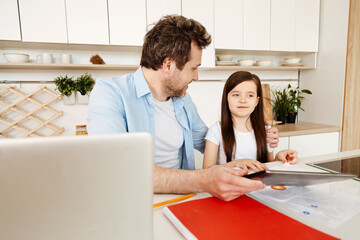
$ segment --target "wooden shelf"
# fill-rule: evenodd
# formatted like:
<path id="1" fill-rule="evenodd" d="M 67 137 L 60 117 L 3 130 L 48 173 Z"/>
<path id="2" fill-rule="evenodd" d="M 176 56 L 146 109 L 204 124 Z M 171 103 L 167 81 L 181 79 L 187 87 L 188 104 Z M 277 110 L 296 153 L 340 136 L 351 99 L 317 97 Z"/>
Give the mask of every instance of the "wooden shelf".
<path id="1" fill-rule="evenodd" d="M 238 66 L 234 65 L 236 66 L 217 66 L 213 68 L 207 68 L 203 70 L 222 71 L 237 71 L 241 70 L 258 71 L 290 71 L 307 70 L 311 70 L 315 69 L 314 67 L 300 66 L 293 67 L 285 66 L 272 66 L 268 67 L 254 66 Z"/>
<path id="2" fill-rule="evenodd" d="M 89 64 L 52 64 L 30 63 L 0 63 L 0 69 L 47 69 L 70 70 L 136 70 L 140 65 L 130 65 L 108 64 L 101 65 Z M 282 66 L 270 67 L 248 66 L 218 66 L 214 67 L 200 67 L 200 70 L 207 71 L 237 71 L 241 70 L 256 71 L 288 71 L 309 70 L 316 69 L 313 67 L 308 67 L 304 66 L 300 67 L 292 67 Z"/>
<path id="3" fill-rule="evenodd" d="M 136 65 L 124 65 L 106 64 L 102 65 L 88 64 L 51 64 L 31 63 L 0 63 L 0 69 L 48 69 L 69 70 L 135 70 L 140 66 Z"/>
<path id="4" fill-rule="evenodd" d="M 328 125 L 311 123 L 305 122 L 296 122 L 298 123 L 290 124 L 289 123 L 282 125 L 276 125 L 275 127 L 279 129 L 279 136 L 282 137 L 294 136 L 312 134 L 322 133 L 333 132 L 338 132 L 342 129 L 338 126 L 332 126 Z"/>

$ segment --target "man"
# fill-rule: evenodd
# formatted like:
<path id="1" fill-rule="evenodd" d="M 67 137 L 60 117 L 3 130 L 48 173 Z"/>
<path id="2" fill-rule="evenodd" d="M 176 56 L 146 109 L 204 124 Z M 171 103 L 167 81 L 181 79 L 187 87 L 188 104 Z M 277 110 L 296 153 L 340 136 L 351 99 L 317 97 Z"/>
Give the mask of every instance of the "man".
<path id="1" fill-rule="evenodd" d="M 109 81 L 98 79 L 92 92 L 89 105 L 88 128 L 89 134 L 100 134 L 130 132 L 150 132 L 154 139 L 155 158 L 154 163 L 154 193 L 175 193 L 208 192 L 214 196 L 227 201 L 234 199 L 248 192 L 263 188 L 264 184 L 259 181 L 250 180 L 242 177 L 248 171 L 242 171 L 223 166 L 215 166 L 211 168 L 202 170 L 193 170 L 195 166 L 193 147 L 203 152 L 205 144 L 204 138 L 208 129 L 200 117 L 195 106 L 190 97 L 186 92 L 188 85 L 194 80 L 198 80 L 198 68 L 201 64 L 202 49 L 210 44 L 211 38 L 202 25 L 194 20 L 179 16 L 165 16 L 146 34 L 143 47 L 140 68 L 133 74 L 129 74 L 119 78 L 113 78 Z M 273 133 L 272 146 L 276 148 L 278 140 L 277 129 L 273 128 L 269 131 Z"/>

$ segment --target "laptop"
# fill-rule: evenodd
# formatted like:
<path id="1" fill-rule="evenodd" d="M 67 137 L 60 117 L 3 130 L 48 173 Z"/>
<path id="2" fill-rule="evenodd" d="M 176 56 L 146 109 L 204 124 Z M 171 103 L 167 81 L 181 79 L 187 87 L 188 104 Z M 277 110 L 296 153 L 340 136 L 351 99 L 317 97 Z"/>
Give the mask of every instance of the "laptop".
<path id="1" fill-rule="evenodd" d="M 79 240 L 104 239 L 153 239 L 152 213 L 153 195 L 152 181 L 153 151 L 152 136 L 147 133 L 127 133 L 101 136 L 81 136 L 38 138 L 8 140 L 0 139 L 0 239 L 15 240 L 54 240 L 75 239 Z"/>

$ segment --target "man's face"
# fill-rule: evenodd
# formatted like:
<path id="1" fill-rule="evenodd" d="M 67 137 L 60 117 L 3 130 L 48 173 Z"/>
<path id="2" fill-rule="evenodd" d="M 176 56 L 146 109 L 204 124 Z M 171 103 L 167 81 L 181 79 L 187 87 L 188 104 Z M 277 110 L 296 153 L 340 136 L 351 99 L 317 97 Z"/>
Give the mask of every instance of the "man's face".
<path id="1" fill-rule="evenodd" d="M 169 78 L 164 81 L 163 88 L 166 93 L 168 97 L 181 97 L 185 96 L 188 86 L 194 79 L 194 81 L 198 80 L 198 67 L 201 65 L 202 49 L 193 42 L 191 44 L 190 60 L 185 64 L 183 69 L 179 70 L 176 66 L 175 60 L 173 63 L 173 70 Z"/>

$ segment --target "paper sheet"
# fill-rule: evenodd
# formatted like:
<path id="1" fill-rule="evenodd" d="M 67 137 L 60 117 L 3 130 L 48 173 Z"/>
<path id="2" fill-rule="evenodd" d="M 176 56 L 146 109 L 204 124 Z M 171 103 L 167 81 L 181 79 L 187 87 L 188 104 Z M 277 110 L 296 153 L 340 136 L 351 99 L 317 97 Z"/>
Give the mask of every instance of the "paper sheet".
<path id="1" fill-rule="evenodd" d="M 352 217 L 360 212 L 360 188 L 349 187 L 345 184 L 337 183 L 332 183 L 330 184 L 322 184 L 311 186 L 285 186 L 286 190 L 276 190 L 268 186 L 264 189 L 250 193 L 250 195 L 271 206 L 271 205 L 278 206 L 287 210 L 306 217 L 310 221 L 332 228 L 336 228 L 337 227 Z M 271 170 L 306 171 L 310 171 L 307 169 L 302 169 L 295 165 L 285 166 L 287 165 L 279 165 L 281 166 L 270 167 Z"/>

